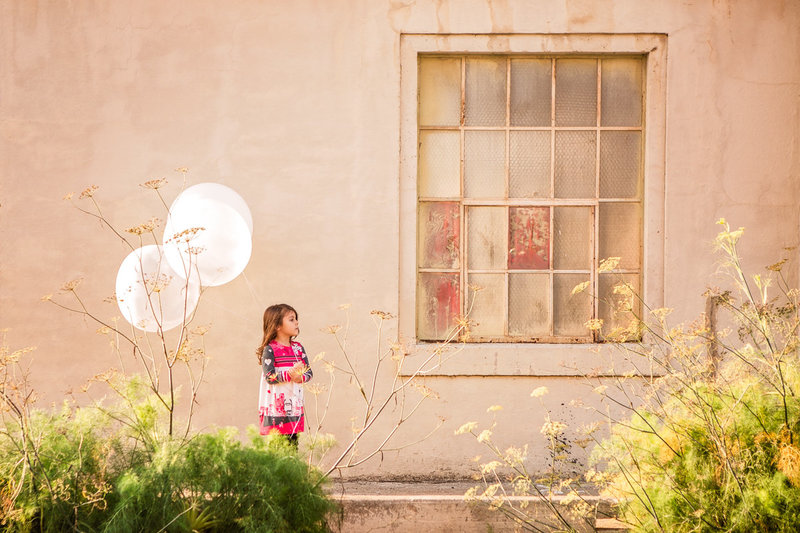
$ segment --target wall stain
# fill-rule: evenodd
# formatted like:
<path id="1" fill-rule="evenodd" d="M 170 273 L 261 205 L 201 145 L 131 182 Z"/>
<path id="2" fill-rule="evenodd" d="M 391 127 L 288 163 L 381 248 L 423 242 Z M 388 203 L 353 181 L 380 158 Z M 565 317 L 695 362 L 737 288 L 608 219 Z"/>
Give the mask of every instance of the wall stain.
<path id="1" fill-rule="evenodd" d="M 511 9 L 508 0 L 487 0 L 488 4 L 491 27 L 491 33 L 509 33 L 513 32 L 513 18 Z"/>
<path id="2" fill-rule="evenodd" d="M 416 4 L 416 0 L 405 2 L 401 0 L 391 0 L 389 3 L 389 9 L 387 16 L 390 27 L 396 32 L 401 33 L 406 26 L 411 14 L 412 9 Z"/>

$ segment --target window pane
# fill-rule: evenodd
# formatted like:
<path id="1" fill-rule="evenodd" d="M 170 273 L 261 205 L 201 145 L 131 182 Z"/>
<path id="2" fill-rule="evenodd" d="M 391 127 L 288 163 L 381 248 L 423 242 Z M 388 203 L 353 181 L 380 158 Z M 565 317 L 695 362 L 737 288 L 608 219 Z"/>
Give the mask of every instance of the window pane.
<path id="1" fill-rule="evenodd" d="M 556 131 L 555 136 L 555 197 L 560 198 L 594 198 L 596 194 L 595 184 L 596 166 L 596 133 L 592 131 Z"/>
<path id="2" fill-rule="evenodd" d="M 642 122 L 643 80 L 643 61 L 639 58 L 613 58 L 601 60 L 601 98 L 602 102 L 601 111 L 601 125 L 606 126 L 641 126 Z"/>
<path id="3" fill-rule="evenodd" d="M 461 58 L 421 58 L 419 64 L 419 125 L 424 126 L 456 126 L 460 125 L 461 105 Z"/>
<path id="4" fill-rule="evenodd" d="M 460 296 L 459 275 L 455 273 L 418 273 L 417 303 L 417 324 L 418 338 L 425 340 L 443 340 L 455 324 L 455 319 L 460 313 L 459 308 Z"/>
<path id="5" fill-rule="evenodd" d="M 567 126 L 595 126 L 597 122 L 597 64 L 595 59 L 556 59 L 555 125 L 560 127 Z"/>
<path id="6" fill-rule="evenodd" d="M 459 249 L 460 227 L 459 206 L 458 202 L 423 202 L 419 204 L 418 249 L 419 266 L 423 268 L 459 268 Z"/>
<path id="7" fill-rule="evenodd" d="M 554 268 L 561 270 L 587 270 L 591 269 L 592 249 L 592 241 L 591 237 L 593 225 L 592 207 L 554 207 L 554 253 Z"/>
<path id="8" fill-rule="evenodd" d="M 642 151 L 641 140 L 641 132 L 635 131 L 602 131 L 600 135 L 600 198 L 638 198 L 640 193 L 641 155 Z"/>
<path id="9" fill-rule="evenodd" d="M 641 316 L 641 311 L 639 275 L 633 274 L 599 274 L 599 303 L 598 308 L 599 316 L 603 321 L 602 334 L 607 337 L 617 328 L 628 328 L 636 316 Z"/>
<path id="10" fill-rule="evenodd" d="M 467 58 L 466 63 L 465 96 L 465 125 L 470 126 L 503 126 L 506 122 L 506 58 Z"/>
<path id="11" fill-rule="evenodd" d="M 551 135 L 549 131 L 510 131 L 510 156 L 509 197 L 518 198 L 550 197 L 550 185 Z"/>
<path id="12" fill-rule="evenodd" d="M 548 207 L 510 207 L 509 212 L 509 244 L 508 269 L 549 269 L 550 241 L 550 216 Z"/>
<path id="13" fill-rule="evenodd" d="M 509 335 L 530 336 L 547 336 L 550 332 L 550 315 L 549 311 L 550 289 L 550 276 L 546 274 L 509 274 Z"/>
<path id="14" fill-rule="evenodd" d="M 467 301 L 465 307 L 469 312 L 469 319 L 477 323 L 471 327 L 472 334 L 476 336 L 504 336 L 505 306 L 505 274 L 469 274 L 468 279 L 469 284 L 481 286 L 482 290 L 470 294 L 470 298 L 474 295 L 474 302 Z"/>
<path id="15" fill-rule="evenodd" d="M 418 188 L 420 197 L 458 197 L 460 193 L 460 134 L 456 131 L 421 131 L 419 141 L 419 175 Z"/>
<path id="16" fill-rule="evenodd" d="M 465 136 L 465 157 L 464 180 L 465 196 L 474 198 L 478 197 L 487 198 L 503 198 L 505 194 L 505 133 L 501 131 L 466 131 Z"/>
<path id="17" fill-rule="evenodd" d="M 506 262 L 505 251 L 505 236 L 507 231 L 506 222 L 506 209 L 502 207 L 470 207 L 467 212 L 468 262 L 468 269 L 503 269 Z"/>
<path id="18" fill-rule="evenodd" d="M 618 268 L 627 269 L 639 269 L 641 259 L 641 214 L 640 205 L 635 203 L 601 203 L 599 207 L 599 252 L 601 260 L 610 257 L 622 257 Z"/>
<path id="19" fill-rule="evenodd" d="M 545 127 L 551 125 L 552 63 L 550 59 L 512 59 L 511 64 L 511 126 Z"/>
<path id="20" fill-rule="evenodd" d="M 588 280 L 588 276 L 584 274 L 554 274 L 554 334 L 558 336 L 589 337 L 590 333 L 585 324 L 592 316 L 592 302 L 589 294 L 585 291 L 575 294 L 571 294 L 575 286 Z"/>

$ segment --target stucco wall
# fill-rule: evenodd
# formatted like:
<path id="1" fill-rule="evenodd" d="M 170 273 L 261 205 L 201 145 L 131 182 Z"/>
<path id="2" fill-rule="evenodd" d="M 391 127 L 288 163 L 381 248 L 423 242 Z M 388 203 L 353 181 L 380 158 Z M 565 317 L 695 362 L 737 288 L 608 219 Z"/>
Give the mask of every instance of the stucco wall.
<path id="1" fill-rule="evenodd" d="M 216 181 L 233 187 L 247 199 L 254 214 L 254 252 L 244 276 L 206 293 L 197 322 L 214 324 L 206 340 L 211 362 L 199 400 L 198 425 L 221 424 L 243 427 L 255 421 L 258 372 L 253 351 L 260 339 L 260 315 L 266 305 L 286 300 L 300 310 L 301 339 L 310 353 L 335 352 L 335 344 L 320 329 L 343 320 L 337 305 L 351 302 L 352 328 L 350 342 L 362 365 L 369 365 L 375 333 L 369 310 L 398 311 L 399 248 L 400 36 L 404 33 L 660 33 L 667 34 L 666 166 L 664 295 L 681 319 L 693 317 L 703 309 L 701 294 L 717 266 L 710 246 L 719 216 L 748 229 L 743 247 L 748 264 L 758 268 L 774 262 L 782 247 L 798 244 L 800 184 L 800 3 L 791 0 L 671 1 L 360 1 L 44 2 L 13 0 L 0 3 L 0 322 L 13 346 L 37 345 L 30 371 L 43 405 L 61 399 L 92 375 L 118 363 L 92 323 L 38 300 L 71 278 L 84 277 L 80 293 L 100 316 L 117 315 L 114 306 L 100 301 L 112 293 L 117 269 L 127 250 L 115 237 L 60 199 L 68 192 L 99 184 L 97 198 L 111 222 L 124 229 L 164 212 L 153 193 L 136 185 L 154 177 L 169 177 L 164 199 L 171 202 L 183 182 L 175 167 L 189 167 L 188 182 Z M 590 416 L 565 405 L 588 390 L 571 377 L 439 377 L 425 381 L 442 399 L 428 403 L 397 443 L 414 440 L 446 416 L 443 427 L 426 443 L 390 454 L 364 471 L 386 475 L 464 474 L 480 448 L 465 437 L 453 437 L 453 429 L 470 419 L 490 420 L 485 407 L 503 403 L 498 422 L 508 430 L 501 443 L 530 442 L 538 465 L 545 464 L 539 431 L 544 410 L 528 396 L 537 385 L 551 388 L 546 404 L 576 425 Z M 357 400 L 341 382 L 328 431 L 347 437 Z"/>

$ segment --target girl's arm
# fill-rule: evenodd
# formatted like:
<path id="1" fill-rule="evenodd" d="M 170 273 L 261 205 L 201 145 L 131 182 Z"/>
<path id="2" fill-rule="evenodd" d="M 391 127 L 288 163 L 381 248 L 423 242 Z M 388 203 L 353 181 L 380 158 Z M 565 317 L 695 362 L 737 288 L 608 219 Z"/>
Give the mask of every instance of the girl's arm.
<path id="1" fill-rule="evenodd" d="M 313 372 L 310 366 L 308 358 L 305 349 L 301 344 L 302 358 L 303 362 L 307 370 L 302 374 L 302 384 L 311 380 L 313 376 Z"/>
<path id="2" fill-rule="evenodd" d="M 274 354 L 272 348 L 267 345 L 264 349 L 262 356 L 262 370 L 268 383 L 272 384 L 291 381 L 291 379 L 288 375 L 288 372 L 276 372 L 274 365 Z"/>

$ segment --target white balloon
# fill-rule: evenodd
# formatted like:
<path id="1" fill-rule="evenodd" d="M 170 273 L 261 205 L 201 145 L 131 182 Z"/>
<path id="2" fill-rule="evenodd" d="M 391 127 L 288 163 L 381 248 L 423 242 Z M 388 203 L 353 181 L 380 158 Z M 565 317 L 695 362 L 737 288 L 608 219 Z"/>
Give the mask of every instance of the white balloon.
<path id="1" fill-rule="evenodd" d="M 253 227 L 253 221 L 251 213 L 247 204 L 243 198 L 233 189 L 227 186 L 221 184 L 208 182 L 194 185 L 184 190 L 174 201 L 170 209 L 170 212 L 180 209 L 180 205 L 185 202 L 192 203 L 198 201 L 209 200 L 225 204 L 232 208 L 243 218 L 247 225 L 249 231 L 252 235 Z"/>
<path id="2" fill-rule="evenodd" d="M 148 245 L 131 252 L 121 263 L 116 280 L 116 296 L 119 308 L 125 319 L 135 327 L 150 332 L 158 331 L 160 323 L 163 332 L 181 324 L 191 315 L 197 304 L 200 292 L 199 280 L 194 275 L 187 281 L 176 273 L 165 260 L 162 246 Z"/>
<path id="3" fill-rule="evenodd" d="M 187 199 L 178 203 L 170 213 L 165 228 L 163 240 L 165 256 L 173 270 L 184 276 L 190 271 L 198 273 L 201 286 L 216 286 L 229 282 L 240 274 L 249 262 L 252 250 L 252 238 L 246 222 L 238 212 L 224 203 L 210 200 Z"/>

